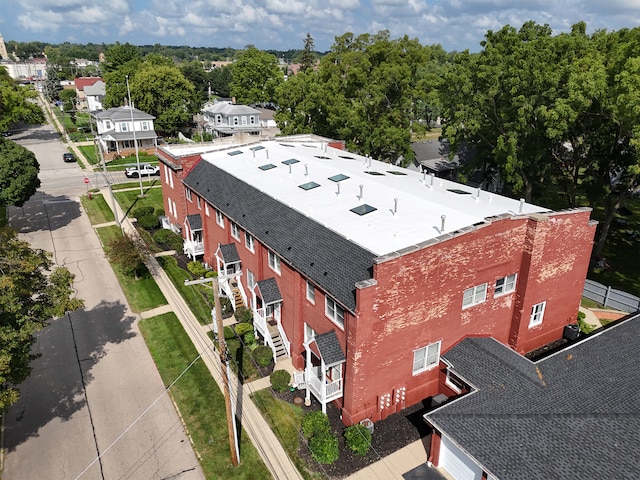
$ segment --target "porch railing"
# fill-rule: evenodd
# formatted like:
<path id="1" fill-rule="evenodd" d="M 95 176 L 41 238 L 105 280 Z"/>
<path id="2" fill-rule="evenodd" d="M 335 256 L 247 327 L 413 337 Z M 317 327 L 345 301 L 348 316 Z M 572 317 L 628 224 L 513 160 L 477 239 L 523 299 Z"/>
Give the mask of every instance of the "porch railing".
<path id="1" fill-rule="evenodd" d="M 194 258 L 199 255 L 204 255 L 204 242 L 200 241 L 185 240 L 183 246 L 184 254 Z"/>
<path id="2" fill-rule="evenodd" d="M 330 402 L 343 396 L 343 384 L 342 379 L 335 380 L 330 382 L 326 380 L 323 381 L 317 377 L 314 371 L 307 369 L 305 372 L 305 378 L 306 382 L 314 396 L 322 403 Z"/>
<path id="3" fill-rule="evenodd" d="M 269 329 L 268 321 L 274 317 L 266 317 L 266 309 L 264 308 L 254 309 L 254 327 L 262 336 L 267 344 L 271 347 L 275 359 L 277 356 L 275 345 Z M 280 321 L 276 321 L 276 327 L 284 346 L 288 356 L 290 356 L 290 342 L 282 326 Z"/>

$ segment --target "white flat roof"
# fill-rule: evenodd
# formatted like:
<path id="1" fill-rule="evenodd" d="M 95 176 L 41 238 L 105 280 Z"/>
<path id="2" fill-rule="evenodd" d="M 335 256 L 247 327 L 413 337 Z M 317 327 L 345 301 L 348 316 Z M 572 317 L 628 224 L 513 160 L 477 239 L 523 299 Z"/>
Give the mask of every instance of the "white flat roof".
<path id="1" fill-rule="evenodd" d="M 425 241 L 484 221 L 485 218 L 502 214 L 526 214 L 549 211 L 548 209 L 467 186 L 374 160 L 342 150 L 327 147 L 326 143 L 306 138 L 301 142 L 290 137 L 231 147 L 219 151 L 203 153 L 204 159 L 254 187 L 379 256 L 385 255 Z M 301 186 L 319 186 L 304 190 Z M 353 212 L 354 208 L 362 213 L 371 210 L 361 215 Z M 339 175 L 347 177 L 337 182 Z M 445 227 L 442 231 L 443 215 Z"/>

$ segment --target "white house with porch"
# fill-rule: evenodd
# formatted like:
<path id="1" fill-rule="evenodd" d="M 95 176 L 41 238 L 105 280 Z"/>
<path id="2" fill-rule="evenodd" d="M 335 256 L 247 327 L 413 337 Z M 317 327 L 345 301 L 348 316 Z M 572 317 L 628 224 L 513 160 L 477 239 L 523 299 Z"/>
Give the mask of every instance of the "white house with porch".
<path id="1" fill-rule="evenodd" d="M 105 153 L 112 153 L 118 156 L 128 153 L 137 146 L 139 150 L 151 150 L 157 148 L 157 135 L 154 129 L 154 116 L 130 106 L 120 106 L 101 111 L 97 111 L 92 114 L 95 120 L 97 129 L 97 137 Z"/>

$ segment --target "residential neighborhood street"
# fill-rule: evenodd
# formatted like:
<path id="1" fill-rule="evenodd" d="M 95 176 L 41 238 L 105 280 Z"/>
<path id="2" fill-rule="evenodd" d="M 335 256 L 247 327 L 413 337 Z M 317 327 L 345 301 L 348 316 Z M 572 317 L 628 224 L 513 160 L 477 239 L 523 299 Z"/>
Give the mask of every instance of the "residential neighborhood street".
<path id="1" fill-rule="evenodd" d="M 85 308 L 54 320 L 39 336 L 32 353 L 42 355 L 32 363 L 32 375 L 20 388 L 23 397 L 7 413 L 4 428 L 5 460 L 2 479 L 11 480 L 39 478 L 62 479 L 158 479 L 162 478 L 203 479 L 203 474 L 180 419 L 168 395 L 137 326 L 138 315 L 130 311 L 122 291 L 78 198 L 87 189 L 82 180 L 87 175 L 74 163 L 63 163 L 62 154 L 67 149 L 50 126 L 33 127 L 18 133 L 11 139 L 33 150 L 40 164 L 41 189 L 22 208 L 9 208 L 9 224 L 18 230 L 21 238 L 35 247 L 52 252 L 55 264 L 67 266 L 75 276 L 77 295 L 85 301 Z"/>

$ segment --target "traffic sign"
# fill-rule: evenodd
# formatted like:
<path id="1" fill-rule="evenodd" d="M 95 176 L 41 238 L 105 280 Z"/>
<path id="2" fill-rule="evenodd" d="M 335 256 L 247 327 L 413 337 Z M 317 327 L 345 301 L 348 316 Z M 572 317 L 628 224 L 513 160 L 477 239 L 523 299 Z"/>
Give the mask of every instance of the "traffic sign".
<path id="1" fill-rule="evenodd" d="M 88 184 L 90 183 L 90 179 L 88 177 L 84 177 L 83 182 L 85 183 L 83 184 Z"/>

